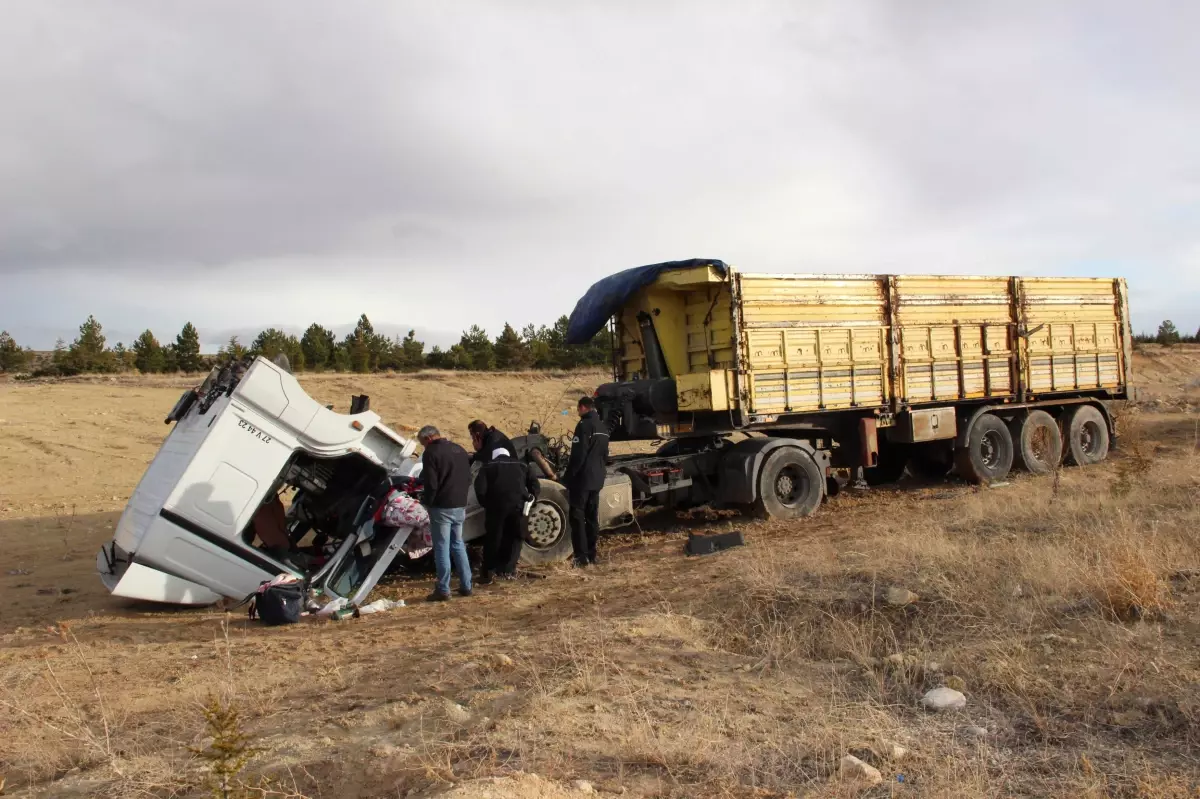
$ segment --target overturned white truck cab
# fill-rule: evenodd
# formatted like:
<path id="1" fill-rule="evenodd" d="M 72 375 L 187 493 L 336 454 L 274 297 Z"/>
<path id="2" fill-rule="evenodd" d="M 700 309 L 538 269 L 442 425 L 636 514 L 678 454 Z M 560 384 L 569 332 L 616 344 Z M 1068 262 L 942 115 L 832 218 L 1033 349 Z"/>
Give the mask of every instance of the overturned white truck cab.
<path id="1" fill-rule="evenodd" d="M 223 598 L 242 599 L 278 574 L 289 573 L 307 580 L 311 588 L 329 599 L 346 598 L 352 606 L 362 602 L 403 551 L 407 528 L 383 528 L 371 523 L 378 504 L 397 480 L 420 477 L 421 467 L 415 443 L 385 426 L 364 397 L 354 397 L 349 414 L 338 413 L 312 399 L 287 370 L 261 357 L 248 364 L 214 369 L 200 388 L 185 392 L 165 421 L 174 425 L 135 490 L 116 528 L 114 539 L 97 553 L 98 574 L 113 596 L 184 605 L 210 605 Z M 567 496 L 562 485 L 544 478 L 540 495 L 528 516 L 522 560 L 529 564 L 565 560 L 571 553 Z M 291 492 L 285 528 L 297 556 L 282 555 L 256 540 L 254 518 L 263 504 Z M 627 481 L 615 477 L 606 502 L 605 527 L 615 526 L 626 514 Z M 483 513 L 471 489 L 463 538 L 470 541 L 484 536 Z M 538 435 L 513 439 L 519 454 L 534 440 L 546 441 Z"/>

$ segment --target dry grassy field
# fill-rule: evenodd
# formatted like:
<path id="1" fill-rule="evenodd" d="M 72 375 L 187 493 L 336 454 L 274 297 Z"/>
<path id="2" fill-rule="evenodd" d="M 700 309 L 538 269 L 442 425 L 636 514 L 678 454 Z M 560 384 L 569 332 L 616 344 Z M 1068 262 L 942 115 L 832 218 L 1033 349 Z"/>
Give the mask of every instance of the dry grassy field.
<path id="1" fill-rule="evenodd" d="M 1138 353 L 1138 380 L 1151 396 L 1122 417 L 1122 449 L 1102 466 L 980 490 L 958 483 L 845 492 L 803 523 L 769 523 L 700 512 L 687 517 L 646 516 L 642 529 L 603 537 L 601 568 L 580 574 L 560 567 L 441 605 L 422 605 L 428 579 L 400 579 L 376 590 L 411 605 L 378 616 L 269 629 L 217 610 L 167 610 L 108 598 L 94 572 L 94 553 L 109 537 L 126 499 L 166 432 L 162 419 L 185 384 L 175 379 L 131 378 L 0 384 L 0 598 L 0 794 L 16 796 L 184 797 L 213 795 L 214 763 L 239 766 L 233 797 L 579 797 L 598 794 L 685 797 L 1197 797 L 1200 761 L 1200 349 L 1150 350 Z M 559 413 L 601 376 L 423 374 L 418 376 L 304 377 L 309 393 L 344 410 L 352 393 L 367 393 L 385 421 L 404 432 L 431 421 L 463 440 L 467 421 L 478 416 L 518 433 L 534 418 L 561 434 L 573 420 Z M 748 546 L 695 560 L 682 555 L 687 530 L 742 529 Z M 968 703 L 958 712 L 931 713 L 918 705 L 925 691 L 942 685 L 962 690 Z M 840 771 L 846 754 L 877 768 L 882 781 L 873 785 Z"/>

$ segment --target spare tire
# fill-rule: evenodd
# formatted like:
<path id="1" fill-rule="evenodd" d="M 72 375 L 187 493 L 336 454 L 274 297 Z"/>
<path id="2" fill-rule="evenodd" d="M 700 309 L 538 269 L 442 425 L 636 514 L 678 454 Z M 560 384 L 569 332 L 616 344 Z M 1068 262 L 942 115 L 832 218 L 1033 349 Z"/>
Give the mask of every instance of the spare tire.
<path id="1" fill-rule="evenodd" d="M 1002 481 L 1011 470 L 1014 454 L 1014 442 L 1008 427 L 1000 418 L 991 413 L 984 413 L 975 419 L 968 433 L 966 446 L 956 450 L 956 464 L 959 472 L 967 481 L 984 485 Z"/>
<path id="2" fill-rule="evenodd" d="M 768 454 L 760 471 L 754 508 L 759 517 L 789 519 L 809 516 L 817 510 L 824 495 L 825 477 L 813 458 L 807 451 L 795 446 L 783 446 Z"/>
<path id="3" fill-rule="evenodd" d="M 1022 419 L 1014 421 L 1010 429 L 1015 443 L 1014 466 L 1034 474 L 1046 474 L 1055 471 L 1060 465 L 1062 458 L 1062 435 L 1054 418 L 1044 410 L 1032 410 Z"/>
<path id="4" fill-rule="evenodd" d="M 1085 466 L 1098 464 L 1107 458 L 1110 446 L 1110 436 L 1108 426 L 1104 417 L 1096 407 L 1089 405 L 1078 405 L 1068 409 L 1063 416 L 1064 461 L 1069 465 Z"/>

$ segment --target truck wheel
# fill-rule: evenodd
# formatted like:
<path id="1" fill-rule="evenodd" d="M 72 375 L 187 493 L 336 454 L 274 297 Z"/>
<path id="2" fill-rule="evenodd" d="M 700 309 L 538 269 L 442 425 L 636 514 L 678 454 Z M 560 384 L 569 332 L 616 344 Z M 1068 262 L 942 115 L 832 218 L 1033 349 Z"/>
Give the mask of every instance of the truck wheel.
<path id="1" fill-rule="evenodd" d="M 1013 422 L 1010 431 L 1015 442 L 1014 466 L 1025 470 L 1033 474 L 1047 474 L 1057 469 L 1062 459 L 1062 435 L 1054 418 L 1044 410 L 1033 410 L 1022 419 Z"/>
<path id="2" fill-rule="evenodd" d="M 1105 419 L 1096 407 L 1089 405 L 1078 405 L 1067 410 L 1063 417 L 1064 447 L 1064 460 L 1068 465 L 1083 466 L 1098 464 L 1106 459 L 1109 451 L 1110 443 L 1109 431 Z"/>
<path id="3" fill-rule="evenodd" d="M 956 450 L 956 464 L 961 475 L 970 482 L 986 485 L 1003 480 L 1011 470 L 1014 454 L 1014 442 L 1009 429 L 1000 418 L 989 412 L 976 418 L 970 429 L 966 447 Z"/>
<path id="4" fill-rule="evenodd" d="M 879 460 L 877 466 L 863 469 L 863 478 L 869 486 L 887 485 L 899 481 L 903 475 L 908 461 L 908 449 L 903 445 L 892 443 L 881 436 L 879 442 Z"/>
<path id="5" fill-rule="evenodd" d="M 932 444 L 927 443 L 914 447 L 908 462 L 908 470 L 916 479 L 932 482 L 939 482 L 945 480 L 954 466 L 954 452 L 951 446 Z"/>
<path id="6" fill-rule="evenodd" d="M 562 485 L 542 479 L 540 494 L 523 525 L 524 543 L 521 551 L 520 562 L 528 566 L 540 565 L 565 561 L 573 554 L 569 518 L 569 502 L 566 490 Z"/>
<path id="7" fill-rule="evenodd" d="M 754 506 L 756 514 L 763 518 L 776 518 L 789 519 L 809 516 L 816 511 L 822 501 L 825 479 L 816 463 L 808 453 L 796 447 L 781 447 L 768 455 L 760 473 L 758 483 L 758 496 Z"/>

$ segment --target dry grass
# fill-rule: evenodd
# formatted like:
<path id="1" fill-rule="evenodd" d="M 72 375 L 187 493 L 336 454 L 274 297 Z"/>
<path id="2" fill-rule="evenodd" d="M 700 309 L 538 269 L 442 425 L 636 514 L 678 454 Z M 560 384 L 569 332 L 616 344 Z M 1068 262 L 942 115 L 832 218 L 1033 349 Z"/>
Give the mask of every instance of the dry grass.
<path id="1" fill-rule="evenodd" d="M 1105 465 L 980 491 L 961 485 L 845 493 L 813 519 L 797 524 L 712 519 L 711 526 L 744 528 L 750 546 L 705 558 L 684 558 L 681 533 L 616 536 L 603 542 L 607 565 L 586 575 L 552 568 L 545 580 L 481 590 L 476 598 L 353 621 L 268 630 L 216 613 L 163 613 L 61 597 L 18 611 L 26 628 L 3 634 L 0 648 L 0 774 L 10 795 L 188 797 L 207 794 L 211 774 L 190 751 L 211 749 L 214 736 L 202 713 L 210 695 L 239 713 L 247 745 L 264 750 L 238 775 L 237 790 L 254 797 L 425 796 L 456 786 L 455 797 L 483 796 L 486 778 L 505 775 L 540 797 L 574 797 L 569 781 L 587 778 L 602 792 L 674 797 L 1064 797 L 1162 799 L 1197 796 L 1200 760 L 1200 457 L 1191 415 L 1143 413 L 1122 418 L 1122 451 Z M 111 518 L 72 513 L 68 510 L 12 526 L 31 575 L 9 577 L 14 605 L 49 578 L 88 591 L 87 551 L 109 535 Z M 943 684 L 961 688 L 969 702 L 962 713 L 939 716 L 918 709 L 923 692 Z M 850 752 L 881 770 L 885 783 L 866 791 L 837 778 L 839 760 Z M 417 580 L 384 589 L 411 602 L 429 587 Z M 915 593 L 917 600 L 898 607 L 886 601 L 893 585 Z M 332 376 L 313 381 L 333 396 L 351 389 Z M 374 377 L 380 407 L 402 404 Z M 523 771 L 547 778 L 536 786 L 517 778 Z M 549 402 L 564 389 L 551 381 L 544 387 Z"/>

